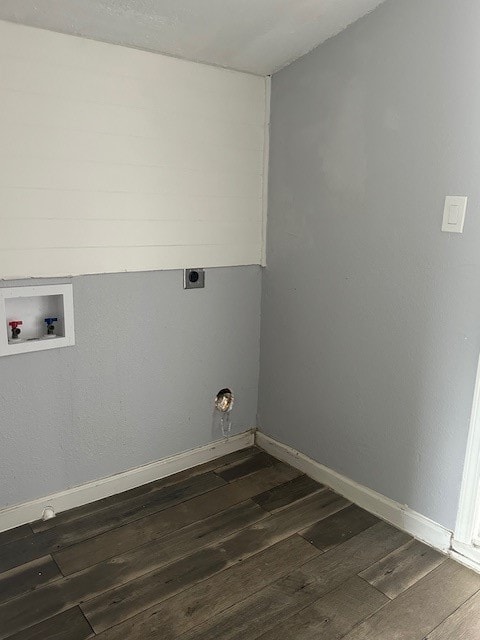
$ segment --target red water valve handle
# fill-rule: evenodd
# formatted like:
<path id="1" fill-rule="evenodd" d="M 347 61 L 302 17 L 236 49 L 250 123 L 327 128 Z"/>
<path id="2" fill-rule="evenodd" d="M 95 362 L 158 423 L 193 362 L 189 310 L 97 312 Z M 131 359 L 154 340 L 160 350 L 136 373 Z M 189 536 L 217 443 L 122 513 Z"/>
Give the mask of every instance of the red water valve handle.
<path id="1" fill-rule="evenodd" d="M 10 327 L 12 327 L 12 329 L 16 329 L 19 326 L 23 325 L 23 321 L 10 321 L 9 324 Z"/>

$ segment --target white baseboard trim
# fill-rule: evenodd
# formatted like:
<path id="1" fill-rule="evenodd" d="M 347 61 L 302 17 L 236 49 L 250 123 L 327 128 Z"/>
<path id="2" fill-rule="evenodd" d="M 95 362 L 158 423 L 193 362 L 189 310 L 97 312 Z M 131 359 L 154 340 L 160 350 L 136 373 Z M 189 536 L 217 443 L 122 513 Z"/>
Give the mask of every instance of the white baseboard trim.
<path id="1" fill-rule="evenodd" d="M 255 443 L 273 456 L 300 470 L 317 481 L 327 486 L 354 503 L 414 537 L 446 554 L 450 554 L 451 546 L 452 532 L 435 522 L 406 506 L 396 502 L 379 493 L 364 486 L 330 469 L 287 445 L 281 443 L 258 431 L 255 435 Z"/>
<path id="2" fill-rule="evenodd" d="M 185 452 L 111 476 L 44 497 L 0 510 L 0 532 L 41 519 L 45 507 L 50 506 L 58 513 L 131 489 L 205 463 L 233 452 L 252 446 L 254 442 L 254 429 L 223 440 L 214 442 L 190 451 Z"/>

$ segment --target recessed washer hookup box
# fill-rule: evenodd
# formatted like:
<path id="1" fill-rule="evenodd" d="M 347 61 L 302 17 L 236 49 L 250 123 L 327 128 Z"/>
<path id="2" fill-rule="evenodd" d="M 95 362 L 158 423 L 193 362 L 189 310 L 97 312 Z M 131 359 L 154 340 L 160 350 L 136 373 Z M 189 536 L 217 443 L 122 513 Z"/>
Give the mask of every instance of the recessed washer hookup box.
<path id="1" fill-rule="evenodd" d="M 48 285 L 9 287 L 0 287 L 0 356 L 11 355 L 62 347 L 75 345 L 74 324 L 73 293 L 72 284 Z"/>

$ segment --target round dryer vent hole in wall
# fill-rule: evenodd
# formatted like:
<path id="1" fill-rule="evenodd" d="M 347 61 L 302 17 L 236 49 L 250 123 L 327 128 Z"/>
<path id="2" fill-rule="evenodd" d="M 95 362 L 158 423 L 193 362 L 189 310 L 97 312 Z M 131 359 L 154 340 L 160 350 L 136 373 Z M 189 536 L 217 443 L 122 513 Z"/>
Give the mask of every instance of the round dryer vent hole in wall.
<path id="1" fill-rule="evenodd" d="M 220 431 L 222 436 L 226 438 L 230 435 L 231 427 L 231 413 L 235 400 L 234 395 L 232 390 L 228 388 L 222 388 L 217 394 L 214 401 L 213 430 L 214 436 Z"/>
<path id="2" fill-rule="evenodd" d="M 229 388 L 225 388 L 220 390 L 217 394 L 215 398 L 215 406 L 218 411 L 225 413 L 231 411 L 233 407 L 234 401 L 234 394 Z"/>

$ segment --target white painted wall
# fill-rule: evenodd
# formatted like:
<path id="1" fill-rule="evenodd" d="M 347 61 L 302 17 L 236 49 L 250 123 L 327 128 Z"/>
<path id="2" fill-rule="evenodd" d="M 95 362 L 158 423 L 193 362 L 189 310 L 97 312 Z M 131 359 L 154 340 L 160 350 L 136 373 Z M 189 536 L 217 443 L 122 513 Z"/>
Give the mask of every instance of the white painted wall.
<path id="1" fill-rule="evenodd" d="M 0 278 L 6 278 L 181 268 L 260 264 L 262 257 L 262 194 L 265 132 L 266 79 L 140 51 L 7 23 L 0 21 Z"/>

